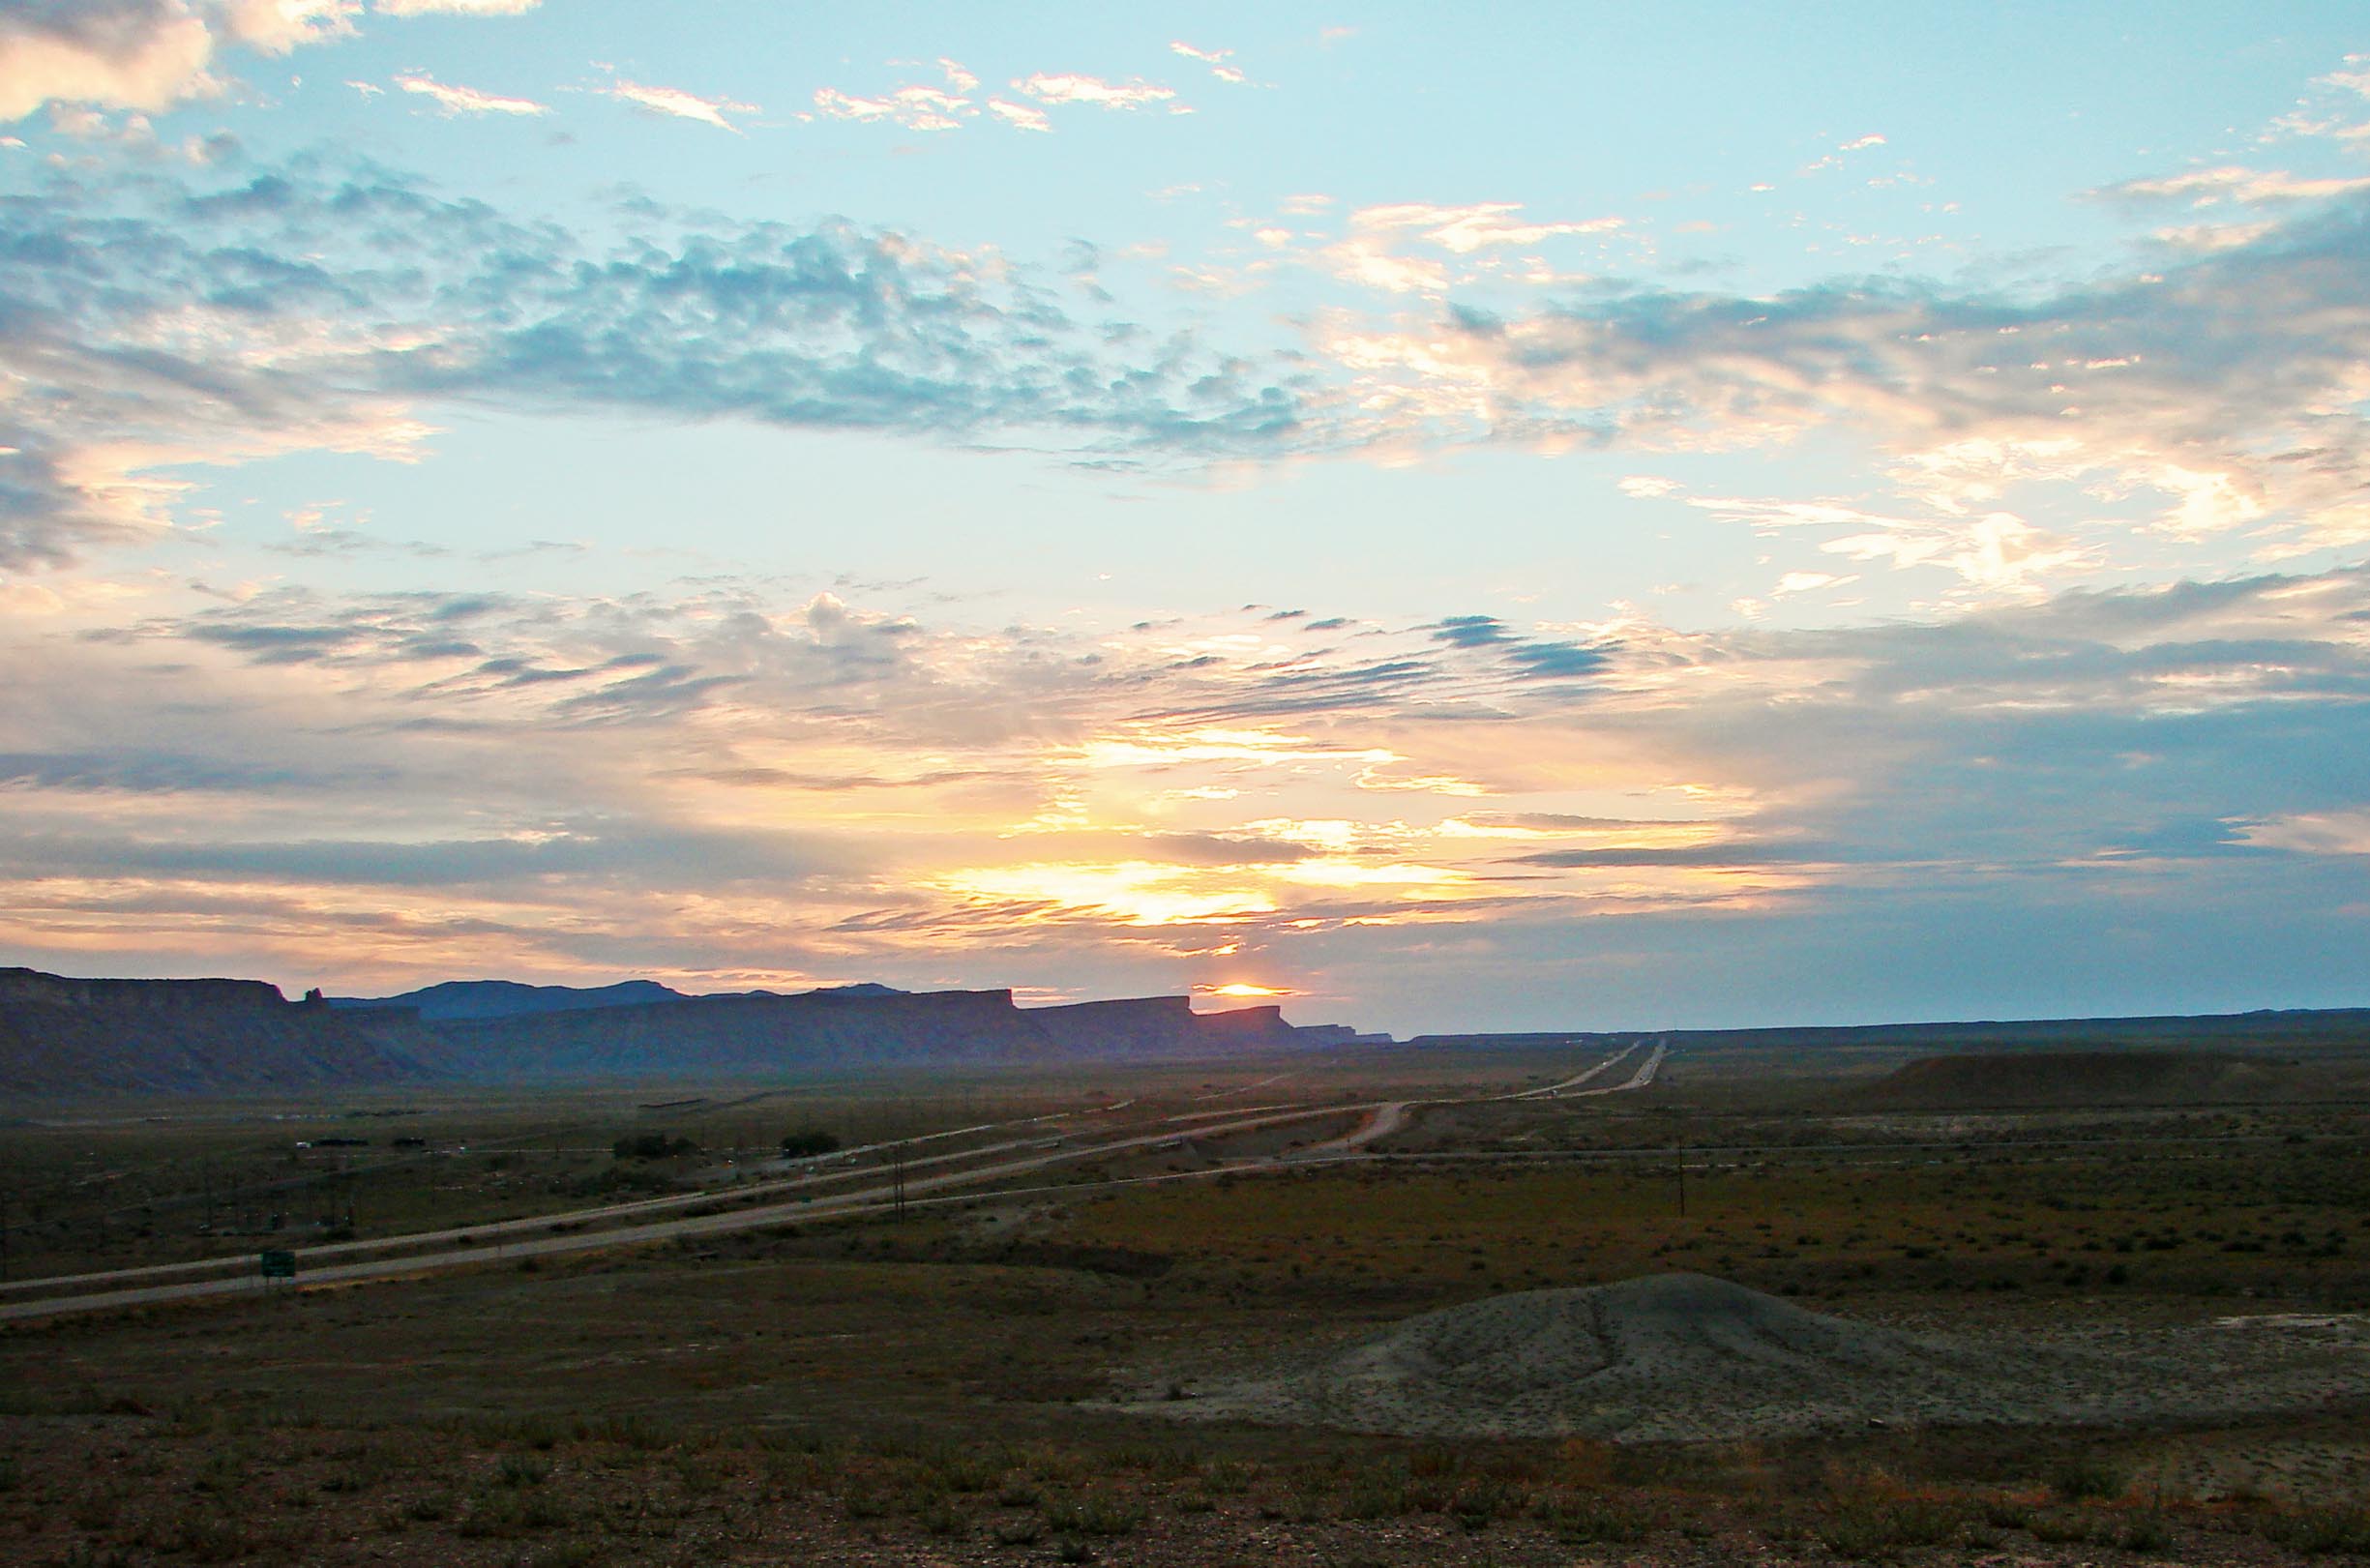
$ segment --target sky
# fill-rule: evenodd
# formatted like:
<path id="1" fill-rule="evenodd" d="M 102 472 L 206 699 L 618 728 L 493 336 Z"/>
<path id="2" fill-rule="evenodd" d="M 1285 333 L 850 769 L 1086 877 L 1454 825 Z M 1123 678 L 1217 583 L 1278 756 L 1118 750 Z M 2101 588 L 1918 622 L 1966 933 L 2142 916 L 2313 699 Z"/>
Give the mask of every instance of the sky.
<path id="1" fill-rule="evenodd" d="M 1648 6 L 835 6 L 686 0 L 0 0 L 0 962 L 84 975 L 242 975 L 370 995 L 444 979 L 1015 989 L 1024 1003 L 1174 992 L 1402 1033 L 2234 1011 L 2370 1003 L 2370 21 L 2357 5 Z"/>

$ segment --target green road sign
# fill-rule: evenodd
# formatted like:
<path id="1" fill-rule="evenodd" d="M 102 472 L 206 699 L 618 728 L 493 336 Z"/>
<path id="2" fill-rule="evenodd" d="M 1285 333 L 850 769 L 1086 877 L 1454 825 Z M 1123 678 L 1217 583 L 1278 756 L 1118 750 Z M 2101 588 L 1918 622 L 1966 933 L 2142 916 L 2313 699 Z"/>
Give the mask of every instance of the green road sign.
<path id="1" fill-rule="evenodd" d="M 266 1250 L 259 1255 L 259 1272 L 263 1278 L 293 1280 L 297 1273 L 297 1259 L 294 1252 L 285 1250 Z"/>

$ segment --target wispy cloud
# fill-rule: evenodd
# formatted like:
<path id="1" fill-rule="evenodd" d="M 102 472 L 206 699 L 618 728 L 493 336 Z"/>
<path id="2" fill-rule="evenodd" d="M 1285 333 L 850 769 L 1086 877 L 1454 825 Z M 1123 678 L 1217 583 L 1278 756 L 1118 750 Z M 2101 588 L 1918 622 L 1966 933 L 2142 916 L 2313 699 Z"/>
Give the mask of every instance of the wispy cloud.
<path id="1" fill-rule="evenodd" d="M 2169 175 L 2130 179 L 2089 192 L 2093 197 L 2130 202 L 2176 201 L 2200 209 L 2229 203 L 2251 205 L 2317 200 L 2370 191 L 2370 176 L 2298 178 L 2280 170 L 2261 170 L 2238 165 L 2220 165 Z"/>
<path id="2" fill-rule="evenodd" d="M 464 86 L 440 82 L 423 73 L 395 76 L 395 84 L 404 92 L 427 97 L 448 115 L 481 115 L 540 116 L 550 112 L 548 105 L 529 99 L 492 94 Z"/>
<path id="3" fill-rule="evenodd" d="M 721 97 L 705 98 L 681 89 L 638 83 L 620 76 L 600 92 L 660 115 L 695 121 L 739 134 L 741 130 L 726 116 L 761 113 L 757 105 Z"/>
<path id="4" fill-rule="evenodd" d="M 984 103 L 975 96 L 980 83 L 977 74 L 956 60 L 942 57 L 936 62 L 945 83 L 910 82 L 879 91 L 856 92 L 827 85 L 814 92 L 812 117 L 827 120 L 895 125 L 915 132 L 951 132 L 985 115 L 1013 129 L 1045 133 L 1054 129 L 1048 107 L 1072 106 L 1129 109 L 1164 104 L 1173 113 L 1191 113 L 1171 88 L 1139 81 L 1116 83 L 1082 74 L 1042 73 L 1012 80 L 1010 87 L 1026 103 L 991 95 Z"/>
<path id="5" fill-rule="evenodd" d="M 2355 53 L 2345 56 L 2341 68 L 2313 79 L 2312 90 L 2295 108 L 2277 118 L 2259 141 L 2267 143 L 2291 136 L 2331 140 L 2351 148 L 2370 141 L 2370 120 L 2363 119 L 2362 98 L 2370 98 L 2370 54 Z"/>
<path id="6" fill-rule="evenodd" d="M 1083 105 L 1111 109 L 1135 109 L 1158 104 L 1175 107 L 1176 92 L 1170 87 L 1135 80 L 1115 83 L 1089 75 L 1062 73 L 1041 73 L 1013 80 L 1011 86 L 1026 96 L 1052 105 Z"/>
<path id="7" fill-rule="evenodd" d="M 1052 133 L 1051 118 L 1041 109 L 1029 105 L 1014 104 L 999 98 L 991 98 L 987 105 L 989 111 L 1000 119 L 1022 130 L 1038 133 Z"/>
<path id="8" fill-rule="evenodd" d="M 967 443 L 1004 439 L 1100 462 L 1156 463 L 1276 445 L 1295 425 L 1304 370 L 1203 350 L 1183 337 L 1151 346 L 1056 309 L 1049 279 L 899 235 L 838 225 L 742 225 L 638 208 L 626 235 L 602 247 L 375 172 L 298 165 L 189 187 L 140 176 L 0 198 L 0 217 L 23 242 L 0 260 L 0 291 L 14 306 L 0 332 L 0 360 L 28 393 L 0 413 L 0 566 L 61 560 L 93 544 L 169 531 L 188 483 L 177 470 L 312 448 L 412 455 L 433 432 L 412 410 L 423 400 L 492 397 L 554 410 L 600 406 L 820 429 L 902 429 Z M 50 267 L 45 243 L 80 250 L 104 230 L 108 267 Z M 407 265 L 386 268 L 377 241 L 400 232 Z"/>
<path id="9" fill-rule="evenodd" d="M 371 9 L 377 14 L 400 17 L 439 15 L 471 16 L 519 15 L 535 10 L 542 0 L 372 0 Z"/>
<path id="10" fill-rule="evenodd" d="M 816 89 L 813 101 L 817 114 L 825 118 L 857 121 L 884 121 L 921 132 L 955 131 L 971 111 L 968 102 L 941 90 L 926 86 L 908 86 L 877 99 L 855 98 L 829 88 Z"/>
<path id="11" fill-rule="evenodd" d="M 1318 262 L 1344 281 L 1387 292 L 1445 296 L 1453 287 L 1482 276 L 1503 275 L 1503 261 L 1493 252 L 1524 250 L 1573 237 L 1612 235 L 1627 226 L 1620 217 L 1526 222 L 1520 203 L 1475 203 L 1450 206 L 1429 203 L 1389 203 L 1359 208 L 1348 215 L 1348 233 L 1318 250 Z M 1285 211 L 1303 216 L 1324 212 L 1331 198 L 1304 195 L 1287 199 Z M 1459 266 L 1438 258 L 1439 251 L 1459 260 Z"/>
<path id="12" fill-rule="evenodd" d="M 30 248 L 0 272 L 19 308 L 0 339 L 10 368 L 46 393 L 2 409 L 11 556 L 50 559 L 83 540 L 155 530 L 175 514 L 181 466 L 325 444 L 386 452 L 418 448 L 421 399 L 487 396 L 831 428 L 899 429 L 954 440 L 1020 439 L 1087 460 L 1149 463 L 1365 451 L 1383 456 L 1469 442 L 1768 450 L 1826 429 L 1863 441 L 1893 494 L 1853 503 L 1886 524 L 1830 529 L 1822 555 L 1951 573 L 1963 583 L 2023 594 L 2136 547 L 2240 536 L 2265 554 L 2370 540 L 2370 436 L 2347 409 L 2370 348 L 2358 192 L 2304 204 L 2273 226 L 2159 270 L 2003 296 L 1912 278 L 1847 279 L 1765 297 L 1605 285 L 1502 313 L 1451 297 L 1496 254 L 1610 230 L 1611 219 L 1540 219 L 1505 203 L 1360 208 L 1345 240 L 1313 254 L 1367 285 L 1435 300 L 1405 315 L 1335 310 L 1312 317 L 1307 340 L 1216 351 L 1189 336 L 1164 342 L 1063 312 L 1053 278 L 901 235 L 644 216 L 615 255 L 476 204 L 438 201 L 400 179 L 295 167 L 190 186 L 72 181 L 7 209 L 15 232 L 104 256 L 144 255 L 143 269 L 104 282 L 39 263 Z M 362 236 L 399 223 L 419 265 L 387 271 Z M 441 106 L 474 108 L 485 96 L 413 77 Z M 238 385 L 239 399 L 193 397 L 194 385 Z M 92 246 L 93 224 L 141 241 Z"/>
<path id="13" fill-rule="evenodd" d="M 1347 313 L 1319 321 L 1320 348 L 1353 376 L 1342 402 L 1376 441 L 1482 439 L 1642 447 L 1776 447 L 1821 429 L 1852 431 L 1915 508 L 1942 518 L 1991 519 L 2009 486 L 2032 486 L 2140 510 L 2141 533 L 2118 525 L 2121 539 L 2197 540 L 2245 531 L 2265 555 L 2370 541 L 2362 486 L 2370 472 L 2370 433 L 2350 408 L 2370 357 L 2370 263 L 2359 243 L 2365 197 L 2357 192 L 2325 200 L 2288 220 L 2171 266 L 2009 295 L 1910 280 L 1843 280 L 1765 297 L 1628 289 L 1504 314 L 1453 305 L 1386 330 Z M 2043 524 L 2009 518 L 1976 552 L 2004 571 L 2058 552 Z M 1896 553 L 1909 534 L 1889 531 L 1884 553 Z"/>
<path id="14" fill-rule="evenodd" d="M 1364 207 L 1351 214 L 1352 228 L 1371 230 L 1407 229 L 1415 231 L 1426 241 L 1461 255 L 1495 246 L 1527 247 L 1557 236 L 1607 233 L 1626 226 L 1623 219 L 1608 216 L 1584 220 L 1525 222 L 1514 216 L 1525 211 L 1521 203 L 1478 203 L 1459 206 L 1403 203 Z"/>
<path id="15" fill-rule="evenodd" d="M 1229 63 L 1235 51 L 1229 49 L 1205 49 L 1173 40 L 1169 46 L 1174 53 L 1205 64 L 1217 79 L 1231 84 L 1243 84 L 1248 78 L 1243 71 Z"/>
<path id="16" fill-rule="evenodd" d="M 2037 597 L 2059 576 L 2098 566 L 2099 552 L 2044 530 L 2006 510 L 1975 513 L 1937 508 L 1916 516 L 1879 514 L 1847 500 L 1687 495 L 1671 481 L 1630 480 L 1622 487 L 1632 494 L 1648 497 L 1676 496 L 1718 518 L 1765 534 L 1798 530 L 1823 533 L 1819 548 L 1858 562 L 1881 562 L 1897 569 L 1931 568 L 1951 574 L 1971 590 Z M 1855 579 L 1817 571 L 1794 571 L 1784 574 L 1773 592 L 1781 596 L 1838 585 Z"/>
<path id="17" fill-rule="evenodd" d="M 954 59 L 941 57 L 937 62 L 946 85 L 908 83 L 875 96 L 856 96 L 829 87 L 818 88 L 813 95 L 814 114 L 824 119 L 895 124 L 908 130 L 927 133 L 954 131 L 980 114 L 980 107 L 969 95 L 979 86 L 977 76 Z M 1012 116 L 991 104 L 998 118 L 1010 120 Z"/>

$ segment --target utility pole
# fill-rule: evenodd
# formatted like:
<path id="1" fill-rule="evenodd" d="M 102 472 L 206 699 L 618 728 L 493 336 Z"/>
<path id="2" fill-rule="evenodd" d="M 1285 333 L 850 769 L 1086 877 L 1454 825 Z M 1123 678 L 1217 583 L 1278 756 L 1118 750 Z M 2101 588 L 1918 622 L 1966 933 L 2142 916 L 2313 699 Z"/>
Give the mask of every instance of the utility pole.
<path id="1" fill-rule="evenodd" d="M 905 1169 L 907 1145 L 902 1141 L 895 1145 L 893 1153 L 893 1198 L 895 1218 L 901 1220 L 904 1217 L 905 1199 Z"/>
<path id="2" fill-rule="evenodd" d="M 1687 1214 L 1685 1148 L 1681 1147 L 1676 1169 L 1678 1210 L 1680 1219 L 1685 1219 Z"/>

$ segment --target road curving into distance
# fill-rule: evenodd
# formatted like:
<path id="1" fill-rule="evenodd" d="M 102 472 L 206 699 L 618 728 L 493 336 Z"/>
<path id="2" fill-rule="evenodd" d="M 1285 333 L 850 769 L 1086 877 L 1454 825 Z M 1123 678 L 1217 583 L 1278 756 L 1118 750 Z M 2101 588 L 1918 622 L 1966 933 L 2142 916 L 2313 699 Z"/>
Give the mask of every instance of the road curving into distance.
<path id="1" fill-rule="evenodd" d="M 300 1261 L 441 1244 L 459 1244 L 549 1228 L 550 1225 L 592 1225 L 839 1182 L 868 1173 L 848 1162 L 860 1156 L 896 1150 L 902 1144 L 887 1142 L 857 1146 L 810 1160 L 799 1175 L 474 1225 L 330 1243 L 296 1249 Z M 0 1282 L 0 1296 L 61 1287 L 206 1273 L 252 1266 L 252 1255 L 244 1254 L 75 1275 Z M 1040 1136 L 955 1151 L 907 1158 L 907 1170 L 1029 1146 L 1042 1140 Z M 1041 1125 L 1069 1118 L 1069 1112 L 921 1135 L 903 1143 L 904 1147 L 969 1134 Z"/>
<path id="2" fill-rule="evenodd" d="M 490 1263 L 722 1235 L 786 1225 L 874 1214 L 908 1206 L 1017 1197 L 1010 1187 L 947 1195 L 952 1190 L 986 1187 L 1052 1169 L 1203 1138 L 1230 1135 L 1306 1120 L 1359 1115 L 1365 1119 L 1346 1136 L 1303 1152 L 1304 1156 L 1340 1159 L 1403 1127 L 1414 1107 L 1494 1103 L 1534 1098 L 1548 1089 L 1457 1100 L 1368 1102 L 1265 1109 L 1181 1128 L 1172 1121 L 1114 1130 L 1116 1136 L 1074 1143 L 1039 1136 L 903 1162 L 903 1184 L 881 1181 L 881 1167 L 811 1172 L 792 1178 L 440 1230 L 296 1249 L 303 1285 L 320 1285 L 401 1278 Z M 0 1322 L 257 1293 L 265 1283 L 248 1272 L 211 1279 L 175 1279 L 193 1273 L 252 1269 L 250 1256 L 12 1282 L 5 1289 L 76 1291 L 31 1300 L 0 1301 Z M 1588 1093 L 1619 1092 L 1648 1086 L 1667 1050 L 1659 1042 L 1646 1064 L 1626 1082 Z M 1569 1091 L 1618 1063 L 1638 1048 L 1634 1046 L 1548 1090 Z M 1066 1113 L 929 1136 L 936 1138 L 1051 1123 Z M 1188 1173 L 1197 1176 L 1247 1169 L 1294 1168 L 1299 1162 L 1280 1160 Z M 799 1191 L 864 1176 L 876 1184 L 834 1193 Z M 933 1168 L 1022 1149 L 1021 1156 L 953 1170 Z M 731 1205 L 721 1212 L 648 1218 L 702 1205 Z M 353 1258 L 355 1254 L 424 1248 L 394 1257 Z M 1147 1178 L 1122 1178 L 1107 1185 L 1132 1185 Z M 898 1147 L 874 1145 L 846 1155 Z"/>

